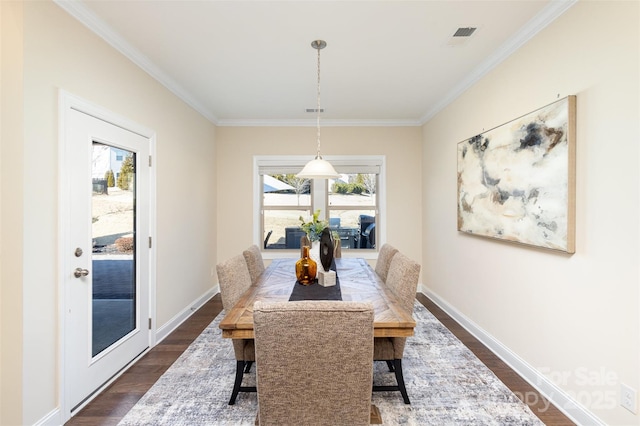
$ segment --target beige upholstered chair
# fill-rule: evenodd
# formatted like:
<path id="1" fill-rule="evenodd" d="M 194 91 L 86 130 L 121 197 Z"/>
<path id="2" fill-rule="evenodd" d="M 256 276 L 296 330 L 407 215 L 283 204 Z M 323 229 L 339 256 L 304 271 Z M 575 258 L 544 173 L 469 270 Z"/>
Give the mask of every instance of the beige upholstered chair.
<path id="1" fill-rule="evenodd" d="M 390 264 L 393 257 L 398 251 L 397 249 L 389 244 L 384 244 L 380 249 L 377 260 L 376 264 L 375 271 L 380 277 L 385 283 L 386 281 Z"/>
<path id="2" fill-rule="evenodd" d="M 247 249 L 243 251 L 243 255 L 250 273 L 252 285 L 256 283 L 259 276 L 264 272 L 265 268 L 264 263 L 260 249 L 257 245 L 253 245 Z"/>
<path id="3" fill-rule="evenodd" d="M 341 241 L 339 238 L 334 240 L 334 259 L 337 258 L 341 258 Z"/>
<path id="4" fill-rule="evenodd" d="M 411 313 L 413 310 L 420 270 L 420 265 L 398 251 L 393 257 L 390 264 L 386 282 L 387 285 L 398 299 L 401 309 Z M 373 391 L 400 391 L 406 405 L 410 403 L 404 382 L 402 367 L 402 359 L 406 338 L 394 337 L 383 337 L 374 339 L 374 360 L 379 361 L 386 361 L 390 371 L 394 371 L 397 383 L 397 386 L 374 386 Z"/>
<path id="5" fill-rule="evenodd" d="M 260 426 L 279 425 L 366 425 L 370 424 L 373 356 L 373 306 L 369 303 L 333 301 L 301 301 L 297 302 L 256 302 L 254 306 L 254 327 L 256 354 L 259 420 Z"/>
<path id="6" fill-rule="evenodd" d="M 242 295 L 252 284 L 249 271 L 243 255 L 238 255 L 217 265 L 217 272 L 223 306 L 227 312 L 232 309 Z M 236 370 L 235 381 L 230 400 L 228 405 L 233 405 L 239 392 L 256 392 L 256 387 L 242 387 L 241 385 L 244 372 L 248 372 L 255 359 L 254 339 L 233 339 L 232 341 L 236 360 Z"/>

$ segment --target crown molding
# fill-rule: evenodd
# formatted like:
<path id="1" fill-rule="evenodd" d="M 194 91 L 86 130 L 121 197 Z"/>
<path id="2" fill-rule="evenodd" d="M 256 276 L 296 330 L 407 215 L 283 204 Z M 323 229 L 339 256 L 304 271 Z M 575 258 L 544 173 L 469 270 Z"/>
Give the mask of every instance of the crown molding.
<path id="1" fill-rule="evenodd" d="M 217 125 L 217 119 L 209 110 L 196 100 L 183 88 L 174 80 L 166 74 L 144 55 L 130 44 L 116 32 L 105 22 L 99 18 L 80 2 L 71 0 L 54 0 L 52 1 L 89 29 L 96 34 L 159 82 L 175 95 L 186 103 L 212 123 Z"/>
<path id="2" fill-rule="evenodd" d="M 579 0 L 552 0 L 551 3 L 535 16 L 513 37 L 506 42 L 473 71 L 451 91 L 418 120 L 422 126 L 423 125 L 469 89 L 484 76 L 515 52 L 538 33 L 574 5 Z"/>
<path id="3" fill-rule="evenodd" d="M 220 127 L 317 127 L 317 121 L 308 119 L 221 119 L 215 124 Z M 331 127 L 418 127 L 422 124 L 417 120 L 373 119 L 322 119 L 322 128 Z"/>

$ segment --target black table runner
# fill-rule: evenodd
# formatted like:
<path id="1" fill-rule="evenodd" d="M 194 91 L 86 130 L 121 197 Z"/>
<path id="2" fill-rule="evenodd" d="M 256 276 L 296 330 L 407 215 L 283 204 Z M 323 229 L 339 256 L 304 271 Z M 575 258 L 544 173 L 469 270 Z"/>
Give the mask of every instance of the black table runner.
<path id="1" fill-rule="evenodd" d="M 313 283 L 309 285 L 303 285 L 296 281 L 294 285 L 293 290 L 288 301 L 317 300 L 337 300 L 341 301 L 342 297 L 338 277 L 336 273 L 336 285 L 334 286 L 324 287 L 318 283 L 318 279 L 315 279 Z M 336 267 L 334 261 L 331 268 L 335 273 Z M 319 264 L 320 270 L 322 268 Z"/>

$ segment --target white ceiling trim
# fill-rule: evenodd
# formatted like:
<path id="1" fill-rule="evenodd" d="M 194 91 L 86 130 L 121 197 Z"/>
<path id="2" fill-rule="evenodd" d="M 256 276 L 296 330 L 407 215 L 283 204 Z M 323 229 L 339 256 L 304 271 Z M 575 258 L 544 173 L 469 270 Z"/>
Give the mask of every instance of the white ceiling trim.
<path id="1" fill-rule="evenodd" d="M 315 119 L 311 120 L 283 120 L 265 119 L 261 120 L 231 119 L 222 119 L 217 121 L 217 126 L 224 127 L 317 127 L 317 122 Z M 422 125 L 416 120 L 373 120 L 359 119 L 361 120 L 347 119 L 343 120 L 339 119 L 321 119 L 321 127 L 417 127 Z"/>
<path id="2" fill-rule="evenodd" d="M 143 54 L 132 46 L 123 38 L 101 19 L 85 7 L 82 3 L 70 0 L 52 0 L 60 7 L 100 37 L 159 82 L 175 95 L 197 111 L 213 124 L 217 124 L 217 118 L 206 108 L 201 103 L 196 100 L 173 79 L 167 75 Z"/>
<path id="3" fill-rule="evenodd" d="M 540 13 L 533 18 L 512 38 L 505 43 L 474 70 L 439 102 L 417 121 L 422 125 L 424 124 L 469 89 L 485 75 L 516 51 L 543 29 L 574 5 L 579 0 L 553 0 L 550 4 L 543 9 Z"/>

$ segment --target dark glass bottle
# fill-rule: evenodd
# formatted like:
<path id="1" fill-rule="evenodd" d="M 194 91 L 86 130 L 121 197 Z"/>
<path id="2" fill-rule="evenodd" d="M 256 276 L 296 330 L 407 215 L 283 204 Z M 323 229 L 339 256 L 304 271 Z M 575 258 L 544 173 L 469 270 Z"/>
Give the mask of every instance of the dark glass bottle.
<path id="1" fill-rule="evenodd" d="M 295 266 L 296 270 L 296 275 L 298 282 L 304 285 L 308 285 L 313 284 L 316 277 L 317 271 L 317 262 L 309 257 L 310 246 L 302 246 L 302 257 L 297 261 Z"/>

